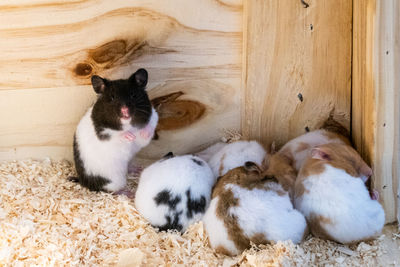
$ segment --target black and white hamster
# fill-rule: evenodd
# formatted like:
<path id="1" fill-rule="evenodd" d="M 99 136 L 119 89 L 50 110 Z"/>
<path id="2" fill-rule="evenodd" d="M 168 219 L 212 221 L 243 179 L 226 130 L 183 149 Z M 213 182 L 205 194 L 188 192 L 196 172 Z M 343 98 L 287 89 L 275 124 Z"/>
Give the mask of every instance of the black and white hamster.
<path id="1" fill-rule="evenodd" d="M 78 124 L 74 137 L 73 148 L 75 165 L 78 176 L 71 179 L 94 191 L 116 192 L 126 187 L 126 178 L 129 162 L 139 150 L 149 144 L 153 136 L 158 120 L 158 116 L 151 103 L 145 89 L 149 75 L 145 69 L 139 69 L 127 79 L 113 80 L 104 79 L 96 75 L 92 76 L 91 80 L 94 90 L 98 95 L 97 101 L 86 113 Z"/>

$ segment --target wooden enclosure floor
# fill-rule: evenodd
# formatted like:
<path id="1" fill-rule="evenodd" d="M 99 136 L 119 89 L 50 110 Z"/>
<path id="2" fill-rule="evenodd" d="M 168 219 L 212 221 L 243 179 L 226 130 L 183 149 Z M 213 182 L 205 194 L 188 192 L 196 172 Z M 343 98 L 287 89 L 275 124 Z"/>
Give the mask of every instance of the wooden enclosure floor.
<path id="1" fill-rule="evenodd" d="M 73 166 L 66 161 L 53 162 L 49 160 L 42 161 L 17 161 L 0 163 L 0 265 L 30 266 L 35 264 L 41 266 L 116 266 L 146 266 L 183 264 L 185 266 L 230 266 L 234 265 L 249 266 L 400 266 L 400 238 L 395 239 L 396 225 L 387 226 L 382 236 L 376 240 L 348 247 L 310 237 L 300 245 L 294 245 L 290 242 L 286 242 L 249 249 L 239 256 L 233 258 L 215 254 L 208 245 L 206 234 L 201 223 L 195 224 L 183 235 L 175 233 L 159 233 L 145 222 L 137 212 L 131 200 L 123 196 L 115 196 L 105 193 L 94 193 L 66 180 L 67 176 L 73 173 Z M 130 177 L 129 184 L 133 189 L 136 185 L 136 178 Z"/>

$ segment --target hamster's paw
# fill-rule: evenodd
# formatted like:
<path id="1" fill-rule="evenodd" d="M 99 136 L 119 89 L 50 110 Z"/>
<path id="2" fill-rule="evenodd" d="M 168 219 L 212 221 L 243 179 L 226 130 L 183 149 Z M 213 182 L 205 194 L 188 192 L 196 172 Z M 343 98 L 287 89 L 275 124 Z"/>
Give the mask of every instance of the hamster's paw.
<path id="1" fill-rule="evenodd" d="M 136 136 L 132 133 L 128 131 L 124 133 L 123 134 L 123 138 L 128 141 L 131 142 L 132 142 L 136 140 Z"/>

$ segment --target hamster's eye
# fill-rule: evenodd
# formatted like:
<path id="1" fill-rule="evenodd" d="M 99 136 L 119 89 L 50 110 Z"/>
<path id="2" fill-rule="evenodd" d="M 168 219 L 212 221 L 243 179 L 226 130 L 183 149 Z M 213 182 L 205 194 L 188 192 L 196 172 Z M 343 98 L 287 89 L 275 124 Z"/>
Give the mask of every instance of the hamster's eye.
<path id="1" fill-rule="evenodd" d="M 265 175 L 262 180 L 263 181 L 269 181 L 267 180 L 273 181 L 277 181 L 276 177 L 273 175 Z"/>
<path id="2" fill-rule="evenodd" d="M 113 101 L 114 101 L 115 97 L 115 95 L 116 94 L 112 93 L 110 95 L 110 100 Z"/>

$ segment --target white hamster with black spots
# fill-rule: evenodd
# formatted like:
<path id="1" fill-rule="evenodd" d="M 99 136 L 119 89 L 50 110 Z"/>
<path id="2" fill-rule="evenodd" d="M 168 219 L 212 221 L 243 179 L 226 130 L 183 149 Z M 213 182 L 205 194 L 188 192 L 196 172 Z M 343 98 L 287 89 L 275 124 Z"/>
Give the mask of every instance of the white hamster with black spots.
<path id="1" fill-rule="evenodd" d="M 206 162 L 200 158 L 192 155 L 174 156 L 169 152 L 164 158 L 152 164 L 144 169 L 140 177 L 135 199 L 135 204 L 137 209 L 142 216 L 149 221 L 151 225 L 162 230 L 174 229 L 179 231 L 184 232 L 189 225 L 201 219 L 209 203 L 212 189 L 215 179 L 210 168 Z"/>

